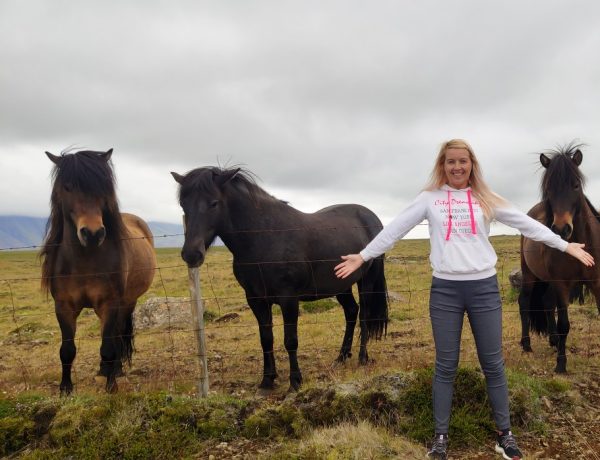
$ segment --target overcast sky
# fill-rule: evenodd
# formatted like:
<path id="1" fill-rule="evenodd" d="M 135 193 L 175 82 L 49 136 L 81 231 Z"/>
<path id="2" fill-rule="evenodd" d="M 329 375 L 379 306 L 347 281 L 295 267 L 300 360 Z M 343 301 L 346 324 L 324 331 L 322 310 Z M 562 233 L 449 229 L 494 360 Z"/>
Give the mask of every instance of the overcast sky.
<path id="1" fill-rule="evenodd" d="M 334 203 L 359 203 L 371 208 L 387 223 L 415 197 L 427 179 L 440 144 L 448 138 L 463 137 L 473 145 L 491 187 L 526 212 L 539 198 L 540 173 L 537 153 L 574 140 L 586 143 L 582 168 L 588 179 L 587 194 L 598 207 L 600 196 L 600 1 L 483 1 L 281 1 L 60 1 L 0 0 L 0 214 L 48 215 L 51 163 L 44 154 L 45 149 L 57 154 L 70 145 L 99 151 L 113 148 L 121 208 L 147 219 L 179 223 L 182 215 L 176 200 L 176 185 L 168 171 L 184 172 L 205 165 L 243 165 L 259 176 L 259 184 L 273 195 L 308 213 Z"/>

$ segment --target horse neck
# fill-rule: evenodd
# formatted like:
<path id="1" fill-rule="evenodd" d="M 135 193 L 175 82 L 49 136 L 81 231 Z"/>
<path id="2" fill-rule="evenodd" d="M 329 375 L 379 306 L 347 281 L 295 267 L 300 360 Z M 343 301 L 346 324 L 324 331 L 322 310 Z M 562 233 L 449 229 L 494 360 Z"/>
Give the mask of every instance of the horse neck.
<path id="1" fill-rule="evenodd" d="M 585 197 L 582 199 L 581 210 L 579 217 L 574 224 L 575 228 L 579 227 L 585 230 L 582 234 L 578 235 L 581 239 L 582 242 L 586 242 L 586 244 L 588 251 L 593 251 L 600 252 L 600 222 L 597 211 L 591 208 L 592 204 Z"/>

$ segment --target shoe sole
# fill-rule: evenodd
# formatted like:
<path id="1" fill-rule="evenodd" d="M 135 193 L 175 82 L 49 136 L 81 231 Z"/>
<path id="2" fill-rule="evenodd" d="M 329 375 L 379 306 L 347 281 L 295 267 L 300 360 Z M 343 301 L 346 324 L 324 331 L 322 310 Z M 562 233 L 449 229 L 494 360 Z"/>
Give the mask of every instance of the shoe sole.
<path id="1" fill-rule="evenodd" d="M 511 457 L 507 456 L 503 448 L 496 444 L 495 446 L 495 450 L 497 453 L 502 454 L 503 458 L 506 460 L 523 460 L 523 457 L 517 457 L 519 456 Z"/>

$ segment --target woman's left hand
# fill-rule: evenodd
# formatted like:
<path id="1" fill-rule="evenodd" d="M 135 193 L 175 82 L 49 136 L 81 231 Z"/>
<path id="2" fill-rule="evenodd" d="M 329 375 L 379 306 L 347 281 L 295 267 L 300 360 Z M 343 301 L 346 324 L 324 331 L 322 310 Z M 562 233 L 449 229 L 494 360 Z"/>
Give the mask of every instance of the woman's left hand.
<path id="1" fill-rule="evenodd" d="M 595 263 L 593 256 L 584 250 L 585 244 L 577 243 L 569 243 L 565 252 L 577 259 L 586 266 L 589 267 L 593 266 Z"/>

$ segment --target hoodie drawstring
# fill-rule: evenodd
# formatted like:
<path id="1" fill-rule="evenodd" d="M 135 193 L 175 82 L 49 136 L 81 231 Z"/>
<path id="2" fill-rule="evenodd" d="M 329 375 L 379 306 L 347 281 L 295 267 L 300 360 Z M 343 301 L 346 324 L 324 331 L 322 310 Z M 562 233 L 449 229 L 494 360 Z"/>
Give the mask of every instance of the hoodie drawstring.
<path id="1" fill-rule="evenodd" d="M 471 195 L 471 189 L 467 190 L 468 201 L 470 214 L 471 227 L 472 233 L 474 236 L 476 233 L 476 228 L 473 210 Z"/>
<path id="2" fill-rule="evenodd" d="M 448 224 L 446 236 L 446 240 L 447 242 L 450 238 L 452 226 L 451 204 L 451 194 L 450 190 L 447 190 L 448 208 Z"/>
<path id="3" fill-rule="evenodd" d="M 473 207 L 471 195 L 471 189 L 467 190 L 467 195 L 469 208 L 471 229 L 472 234 L 475 235 L 477 234 L 475 220 L 473 211 Z M 448 221 L 446 237 L 447 242 L 450 238 L 452 227 L 451 201 L 451 191 L 447 189 L 448 209 Z"/>

